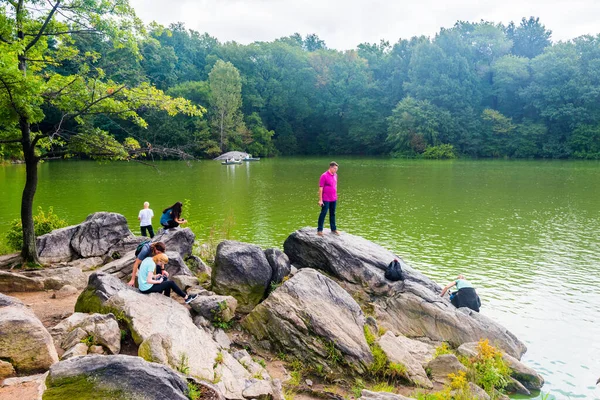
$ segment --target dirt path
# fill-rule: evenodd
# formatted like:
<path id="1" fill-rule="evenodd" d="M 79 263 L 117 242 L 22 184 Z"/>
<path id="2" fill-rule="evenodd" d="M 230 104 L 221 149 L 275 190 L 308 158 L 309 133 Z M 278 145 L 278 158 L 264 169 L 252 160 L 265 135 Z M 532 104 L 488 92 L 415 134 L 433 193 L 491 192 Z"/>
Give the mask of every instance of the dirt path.
<path id="1" fill-rule="evenodd" d="M 46 328 L 52 327 L 71 315 L 74 311 L 74 307 L 78 297 L 79 293 L 60 299 L 52 299 L 53 291 L 45 291 L 41 292 L 17 292 L 9 293 L 10 296 L 15 297 L 19 299 L 30 308 L 41 321 Z"/>

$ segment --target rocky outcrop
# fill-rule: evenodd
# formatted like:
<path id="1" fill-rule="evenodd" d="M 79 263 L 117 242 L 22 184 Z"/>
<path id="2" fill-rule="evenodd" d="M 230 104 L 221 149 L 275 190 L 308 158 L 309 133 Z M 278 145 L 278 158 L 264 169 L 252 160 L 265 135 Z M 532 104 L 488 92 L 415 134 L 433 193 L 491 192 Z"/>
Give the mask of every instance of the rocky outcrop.
<path id="1" fill-rule="evenodd" d="M 456 374 L 461 371 L 467 372 L 467 368 L 462 364 L 454 354 L 442 354 L 437 357 L 429 362 L 426 366 L 431 372 L 431 376 L 433 381 L 443 384 L 447 384 L 449 381 L 448 374 Z"/>
<path id="2" fill-rule="evenodd" d="M 177 227 L 166 231 L 162 230 L 151 240 L 154 242 L 164 242 L 168 252 L 177 252 L 183 259 L 192 254 L 193 245 L 195 240 L 195 234 L 188 228 Z"/>
<path id="3" fill-rule="evenodd" d="M 314 228 L 304 228 L 290 235 L 284 243 L 284 250 L 293 264 L 299 268 L 314 268 L 323 270 L 335 278 L 350 292 L 366 292 L 374 306 L 377 320 L 383 327 L 409 337 L 426 337 L 438 341 L 446 341 L 457 347 L 461 344 L 486 338 L 500 347 L 506 352 L 518 358 L 526 351 L 525 345 L 506 329 L 483 315 L 464 308 L 457 309 L 439 295 L 441 288 L 427 277 L 401 262 L 405 277 L 404 281 L 392 282 L 384 279 L 384 270 L 391 261 L 398 256 L 379 246 L 363 238 L 348 234 L 317 236 Z"/>
<path id="4" fill-rule="evenodd" d="M 383 336 L 378 339 L 378 343 L 390 362 L 402 365 L 406 368 L 406 378 L 412 383 L 417 386 L 429 389 L 433 388 L 433 384 L 428 377 L 420 362 L 411 355 L 408 348 L 404 347 L 405 342 L 397 340 L 395 335 L 388 331 Z"/>
<path id="5" fill-rule="evenodd" d="M 79 312 L 97 312 L 102 313 L 113 312 L 126 321 L 135 343 L 140 344 L 153 335 L 159 333 L 170 340 L 170 347 L 163 349 L 169 364 L 173 369 L 186 362 L 190 374 L 205 379 L 214 380 L 213 364 L 218 352 L 217 345 L 209 334 L 195 326 L 186 307 L 172 299 L 157 293 L 145 295 L 130 287 L 113 276 L 102 273 L 93 273 L 90 277 L 88 286 L 78 299 L 75 310 Z M 155 355 L 138 353 L 142 357 L 153 358 Z"/>
<path id="6" fill-rule="evenodd" d="M 218 295 L 206 296 L 199 295 L 196 299 L 191 302 L 190 305 L 197 314 L 213 322 L 228 322 L 234 317 L 237 305 L 237 300 L 231 296 L 222 296 Z"/>
<path id="7" fill-rule="evenodd" d="M 17 373 L 21 374 L 38 372 L 47 370 L 51 365 L 58 361 L 58 357 L 51 336 L 33 312 L 20 301 L 12 297 L 0 294 L 0 359 L 9 361 Z"/>
<path id="8" fill-rule="evenodd" d="M 47 268 L 39 270 L 22 271 L 16 272 L 0 271 L 0 292 L 34 291 L 51 290 L 58 290 L 68 284 L 73 286 L 79 289 L 83 289 L 86 285 L 87 279 L 80 269 L 72 267 L 63 267 L 59 268 Z"/>
<path id="9" fill-rule="evenodd" d="M 228 240 L 221 242 L 218 246 L 211 278 L 212 282 L 212 290 L 218 294 L 234 296 L 238 302 L 238 312 L 249 313 L 263 298 L 271 280 L 272 274 L 272 269 L 263 251 L 259 246 Z"/>
<path id="10" fill-rule="evenodd" d="M 121 214 L 105 212 L 98 212 L 88 216 L 84 222 L 78 225 L 66 227 L 38 237 L 36 241 L 40 262 L 47 264 L 66 262 L 81 258 L 100 257 L 110 256 L 117 249 L 121 251 L 135 249 L 139 241 L 129 230 L 126 219 Z"/>
<path id="11" fill-rule="evenodd" d="M 393 393 L 385 392 L 376 392 L 370 391 L 364 388 L 361 393 L 360 399 L 367 400 L 412 400 L 412 399 L 402 395 Z"/>
<path id="12" fill-rule="evenodd" d="M 119 354 L 121 345 L 121 332 L 114 314 L 96 314 L 78 313 L 76 312 L 69 317 L 58 324 L 49 331 L 54 341 L 57 348 L 67 351 L 75 344 L 81 343 L 82 340 L 89 338 L 84 354 L 88 353 L 88 346 L 96 345 L 100 345 L 110 354 Z M 72 332 L 77 332 L 72 338 Z"/>
<path id="13" fill-rule="evenodd" d="M 511 370 L 511 376 L 521 383 L 527 389 L 539 390 L 544 385 L 544 379 L 534 370 L 508 354 L 503 354 L 502 357 Z M 474 342 L 465 343 L 457 349 L 458 353 L 467 357 L 474 357 L 477 353 L 477 349 L 478 343 Z"/>
<path id="14" fill-rule="evenodd" d="M 103 266 L 98 268 L 98 272 L 108 273 L 120 279 L 123 279 L 131 276 L 134 262 L 136 258 L 135 249 L 125 254 L 120 258 L 110 262 Z M 169 257 L 169 261 L 165 267 L 166 271 L 171 275 L 178 275 L 193 276 L 193 275 L 185 263 L 181 255 L 175 251 L 166 251 L 165 254 Z"/>
<path id="15" fill-rule="evenodd" d="M 272 269 L 272 273 L 271 282 L 275 284 L 279 284 L 283 281 L 284 277 L 289 276 L 291 269 L 291 265 L 288 256 L 279 249 L 272 248 L 264 251 L 266 257 Z"/>
<path id="16" fill-rule="evenodd" d="M 36 245 L 40 262 L 47 264 L 71 261 L 76 258 L 79 258 L 71 246 L 71 240 L 80 227 L 76 225 L 55 230 L 50 233 L 37 237 L 36 241 Z"/>
<path id="17" fill-rule="evenodd" d="M 312 269 L 304 269 L 271 293 L 269 297 L 255 308 L 242 322 L 243 326 L 260 341 L 269 341 L 276 351 L 280 351 L 315 365 L 319 364 L 330 370 L 337 368 L 344 361 L 353 370 L 359 373 L 363 373 L 374 359 L 364 336 L 363 328 L 365 320 L 362 310 L 350 295 L 331 279 Z"/>
<path id="18" fill-rule="evenodd" d="M 119 355 L 107 356 L 92 355 L 84 357 L 79 357 L 60 362 L 51 368 L 46 382 L 47 387 L 44 397 L 56 399 L 71 397 L 74 392 L 82 398 L 113 399 L 117 398 L 159 400 L 167 399 L 178 400 L 187 400 L 188 383 L 182 375 L 163 365 L 148 362 L 139 357 L 135 357 Z M 222 395 L 210 385 L 196 381 L 196 385 L 201 385 L 207 399 L 222 400 Z"/>

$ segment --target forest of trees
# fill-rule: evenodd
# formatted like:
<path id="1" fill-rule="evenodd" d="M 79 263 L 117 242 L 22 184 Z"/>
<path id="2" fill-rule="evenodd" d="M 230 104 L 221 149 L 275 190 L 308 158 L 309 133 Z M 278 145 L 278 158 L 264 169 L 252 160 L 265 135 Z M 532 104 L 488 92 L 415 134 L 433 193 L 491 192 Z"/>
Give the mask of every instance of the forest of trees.
<path id="1" fill-rule="evenodd" d="M 116 118 L 110 112 L 86 115 L 89 124 L 123 143 L 133 137 L 143 147 L 177 149 L 158 155 L 168 157 L 183 153 L 198 157 L 213 157 L 228 150 L 243 150 L 258 156 L 305 154 L 392 155 L 433 158 L 474 157 L 547 158 L 600 159 L 600 36 L 583 36 L 567 42 L 551 43 L 551 32 L 536 18 L 524 19 L 520 23 L 505 25 L 488 22 L 458 22 L 451 29 L 442 29 L 432 38 L 422 36 L 375 44 L 363 43 L 353 50 L 341 51 L 331 49 L 316 35 L 301 36 L 296 34 L 269 42 L 260 42 L 244 45 L 233 42 L 222 43 L 209 35 L 186 29 L 181 23 L 167 27 L 151 24 L 137 36 L 135 46 L 117 46 L 105 37 L 78 32 L 69 34 L 71 51 L 88 57 L 74 57 L 59 66 L 49 63 L 44 68 L 77 70 L 84 62 L 99 73 L 103 80 L 130 87 L 149 84 L 173 98 L 184 97 L 202 112 L 173 114 L 167 110 L 140 104 L 135 111 L 148 125 Z M 24 158 L 21 144 L 0 142 L 0 159 Z M 41 129 L 58 125 L 60 114 L 49 104 L 43 107 L 44 117 L 37 123 Z M 63 42 L 48 37 L 46 46 L 59 52 Z M 11 134 L 0 122 L 0 139 Z M 53 155 L 53 143 L 38 150 Z M 63 126 L 77 130 L 76 121 L 66 121 Z"/>

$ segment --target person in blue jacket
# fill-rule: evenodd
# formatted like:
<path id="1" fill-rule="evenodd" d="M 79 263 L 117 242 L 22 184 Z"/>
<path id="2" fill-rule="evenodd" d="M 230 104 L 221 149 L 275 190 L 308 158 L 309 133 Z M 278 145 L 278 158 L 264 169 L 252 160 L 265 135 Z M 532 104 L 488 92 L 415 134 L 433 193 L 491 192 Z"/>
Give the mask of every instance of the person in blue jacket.
<path id="1" fill-rule="evenodd" d="M 177 227 L 181 224 L 187 223 L 187 220 L 181 218 L 182 208 L 182 202 L 176 202 L 173 206 L 169 207 L 164 210 L 160 220 L 160 222 L 164 229 L 168 229 Z"/>

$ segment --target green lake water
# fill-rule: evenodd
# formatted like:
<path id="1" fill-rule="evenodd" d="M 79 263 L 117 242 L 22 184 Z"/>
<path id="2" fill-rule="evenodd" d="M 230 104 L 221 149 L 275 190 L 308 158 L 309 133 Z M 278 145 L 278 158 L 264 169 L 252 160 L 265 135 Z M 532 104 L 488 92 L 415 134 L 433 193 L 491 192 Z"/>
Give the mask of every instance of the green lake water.
<path id="1" fill-rule="evenodd" d="M 365 158 L 335 158 L 339 164 L 338 229 L 372 240 L 399 254 L 410 264 L 443 285 L 462 272 L 476 285 L 483 304 L 482 313 L 498 321 L 518 336 L 529 348 L 522 360 L 542 373 L 547 382 L 542 391 L 558 399 L 600 399 L 600 389 L 594 384 L 600 376 L 600 204 L 600 163 L 561 161 L 420 161 Z M 184 209 L 183 216 L 191 222 L 200 239 L 206 239 L 212 231 L 228 230 L 230 238 L 269 247 L 280 247 L 291 232 L 305 226 L 316 226 L 319 209 L 317 202 L 318 179 L 330 160 L 322 158 L 277 158 L 241 165 L 223 166 L 217 161 L 159 162 L 156 169 L 136 163 L 48 162 L 39 167 L 40 178 L 35 206 L 51 207 L 70 224 L 77 224 L 94 211 L 113 211 L 125 215 L 133 232 L 139 234 L 137 214 L 144 201 L 149 201 L 156 215 L 154 225 L 157 230 L 161 210 L 177 201 L 189 200 L 190 207 Z M 18 218 L 25 168 L 21 165 L 0 166 L 0 236 L 5 233 L 11 220 Z"/>

